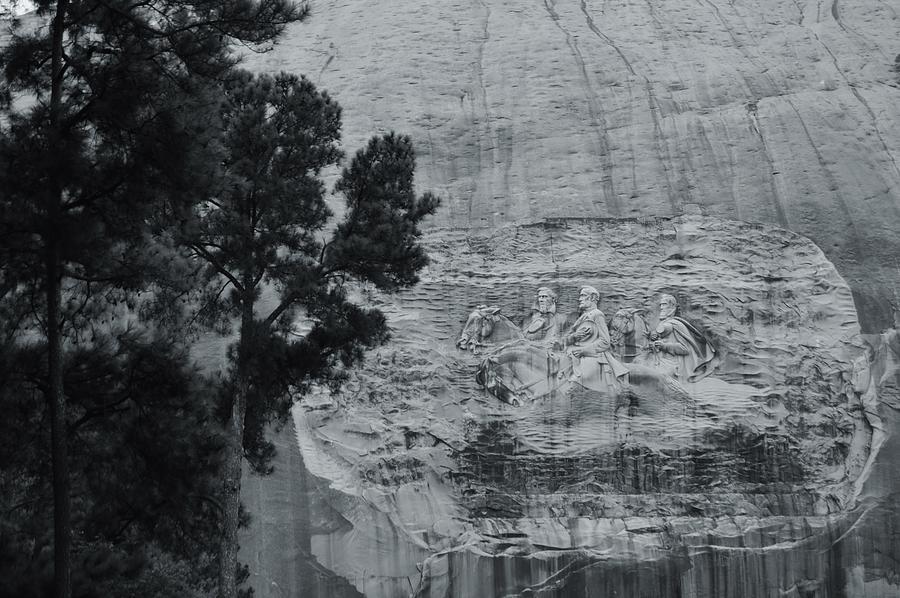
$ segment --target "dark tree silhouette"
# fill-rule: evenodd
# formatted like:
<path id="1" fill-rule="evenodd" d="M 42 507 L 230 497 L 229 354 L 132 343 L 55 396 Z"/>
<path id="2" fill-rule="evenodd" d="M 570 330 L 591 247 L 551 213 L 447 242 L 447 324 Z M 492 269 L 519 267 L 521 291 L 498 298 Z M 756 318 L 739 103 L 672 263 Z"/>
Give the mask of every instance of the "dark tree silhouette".
<path id="1" fill-rule="evenodd" d="M 0 240 L 7 260 L 3 278 L 17 290 L 28 286 L 42 297 L 33 310 L 38 331 L 46 340 L 47 367 L 41 387 L 49 412 L 54 508 L 54 596 L 68 598 L 71 594 L 71 547 L 72 543 L 67 396 L 64 379 L 66 342 L 65 303 L 73 298 L 63 288 L 72 280 L 93 284 L 112 282 L 123 287 L 138 288 L 146 270 L 146 242 L 160 216 L 178 216 L 213 175 L 206 141 L 215 129 L 216 97 L 207 91 L 209 82 L 219 78 L 236 63 L 230 49 L 235 44 L 270 44 L 286 24 L 306 14 L 287 0 L 149 0 L 137 3 L 120 0 L 38 0 L 38 20 L 17 31 L 0 56 L 5 79 L 0 137 Z"/>
<path id="2" fill-rule="evenodd" d="M 303 391 L 312 381 L 336 380 L 341 369 L 361 358 L 363 350 L 388 338 L 384 315 L 356 304 L 349 298 L 353 281 L 366 281 L 387 292 L 414 284 L 427 259 L 418 241 L 420 220 L 435 211 L 439 201 L 429 193 L 417 198 L 413 190 L 414 152 L 409 138 L 392 134 L 372 139 L 343 172 L 335 188 L 346 196 L 347 212 L 330 236 L 322 232 L 332 215 L 325 202 L 325 186 L 320 177 L 324 168 L 337 164 L 343 155 L 338 146 L 341 122 L 339 105 L 305 79 L 285 74 L 269 76 L 236 71 L 225 86 L 223 147 L 225 154 L 218 192 L 201 205 L 185 231 L 185 241 L 208 266 L 208 275 L 224 281 L 231 292 L 223 294 L 222 313 L 239 321 L 238 341 L 230 353 L 230 399 L 225 409 L 227 444 L 225 459 L 224 492 L 225 521 L 221 549 L 221 597 L 234 598 L 242 461 L 245 455 L 255 469 L 265 470 L 272 449 L 263 439 L 265 423 L 287 414 L 291 391 Z M 299 316 L 309 328 L 299 334 L 290 330 Z M 275 295 L 275 302 L 261 301 L 262 294 Z"/>

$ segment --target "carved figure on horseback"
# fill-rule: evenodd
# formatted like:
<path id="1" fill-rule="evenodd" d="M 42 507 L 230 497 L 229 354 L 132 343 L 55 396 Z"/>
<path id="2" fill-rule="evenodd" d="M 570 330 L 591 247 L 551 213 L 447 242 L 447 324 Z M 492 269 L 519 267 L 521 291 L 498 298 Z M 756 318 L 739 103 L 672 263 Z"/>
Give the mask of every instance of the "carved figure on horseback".
<path id="1" fill-rule="evenodd" d="M 479 306 L 469 316 L 457 344 L 462 349 L 489 350 L 476 373 L 476 381 L 497 398 L 515 405 L 543 396 L 572 383 L 599 392 L 627 394 L 638 387 L 653 387 L 657 393 L 682 397 L 687 394 L 677 381 L 693 381 L 709 372 L 715 352 L 697 329 L 674 314 L 674 297 L 662 295 L 659 325 L 652 332 L 641 308 L 622 308 L 615 313 L 608 328 L 605 317 L 598 307 L 600 294 L 594 287 L 584 286 L 579 295 L 579 316 L 571 326 L 565 326 L 563 317 L 557 314 L 556 293 L 547 287 L 538 289 L 532 315 L 520 328 L 500 312 L 498 307 Z"/>
<path id="2" fill-rule="evenodd" d="M 553 345 L 555 349 L 564 351 L 571 365 L 570 379 L 588 388 L 599 390 L 606 390 L 619 387 L 625 380 L 629 372 L 613 354 L 610 335 L 603 312 L 597 307 L 601 295 L 594 287 L 586 286 L 580 290 L 579 299 L 580 315 L 563 338 Z"/>
<path id="3" fill-rule="evenodd" d="M 515 404 L 547 394 L 568 383 L 576 383 L 592 390 L 607 391 L 621 387 L 627 377 L 628 371 L 614 355 L 605 318 L 598 306 L 600 295 L 596 288 L 582 287 L 579 297 L 580 316 L 569 328 L 565 327 L 563 318 L 556 313 L 556 294 L 546 286 L 538 289 L 534 312 L 523 329 L 519 329 L 495 307 L 480 306 L 470 314 L 457 344 L 461 348 L 475 350 L 489 345 L 489 340 L 498 343 L 480 365 L 475 379 L 490 392 L 502 400 Z"/>
<path id="4" fill-rule="evenodd" d="M 458 348 L 475 350 L 480 347 L 517 340 L 541 341 L 552 342 L 561 335 L 565 327 L 565 318 L 557 312 L 557 293 L 548 287 L 541 287 L 537 291 L 532 313 L 521 328 L 500 312 L 500 307 L 479 305 L 468 317 L 457 343 Z"/>
<path id="5" fill-rule="evenodd" d="M 623 363 L 630 363 L 644 356 L 650 349 L 650 328 L 645 318 L 645 309 L 629 307 L 617 310 L 609 324 L 610 335 L 613 349 Z"/>
<path id="6" fill-rule="evenodd" d="M 649 335 L 650 345 L 656 368 L 663 373 L 679 380 L 694 382 L 711 373 L 715 356 L 715 350 L 702 333 L 692 324 L 676 315 L 677 303 L 672 295 L 662 294 L 659 303 L 659 323 L 656 329 Z"/>

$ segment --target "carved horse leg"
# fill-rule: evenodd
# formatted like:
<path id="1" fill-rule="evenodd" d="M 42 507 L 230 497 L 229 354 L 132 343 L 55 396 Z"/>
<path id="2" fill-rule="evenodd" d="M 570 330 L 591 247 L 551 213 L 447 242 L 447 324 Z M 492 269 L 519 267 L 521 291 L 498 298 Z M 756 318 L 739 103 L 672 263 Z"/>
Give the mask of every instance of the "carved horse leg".
<path id="1" fill-rule="evenodd" d="M 558 378 L 557 374 L 560 369 L 560 358 L 549 353 L 546 349 L 525 345 L 506 349 L 489 357 L 482 362 L 476 374 L 476 382 L 483 386 L 488 392 L 500 400 L 515 405 L 519 405 L 526 401 L 533 400 L 554 391 L 567 381 Z"/>
<path id="2" fill-rule="evenodd" d="M 616 409 L 627 408 L 626 415 L 643 415 L 657 417 L 670 413 L 679 411 L 685 413 L 693 411 L 695 405 L 693 400 L 685 388 L 674 379 L 649 367 L 633 363 L 629 367 L 629 384 L 624 390 L 616 406 Z"/>

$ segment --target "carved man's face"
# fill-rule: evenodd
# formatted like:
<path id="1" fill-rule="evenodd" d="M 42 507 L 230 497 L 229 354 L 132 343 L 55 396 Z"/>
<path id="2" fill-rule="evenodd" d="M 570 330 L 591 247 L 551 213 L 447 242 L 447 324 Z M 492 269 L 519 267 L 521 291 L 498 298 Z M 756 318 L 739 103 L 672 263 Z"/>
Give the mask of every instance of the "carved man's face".
<path id="1" fill-rule="evenodd" d="M 538 291 L 537 298 L 537 302 L 540 313 L 545 313 L 551 311 L 554 304 L 554 301 L 551 295 L 546 291 Z"/>
<path id="2" fill-rule="evenodd" d="M 583 311 L 594 308 L 598 305 L 594 296 L 590 291 L 586 289 L 582 289 L 579 295 L 579 309 Z"/>
<path id="3" fill-rule="evenodd" d="M 675 314 L 676 310 L 676 304 L 667 298 L 660 299 L 659 310 L 659 315 L 660 319 L 663 319 L 671 317 Z"/>

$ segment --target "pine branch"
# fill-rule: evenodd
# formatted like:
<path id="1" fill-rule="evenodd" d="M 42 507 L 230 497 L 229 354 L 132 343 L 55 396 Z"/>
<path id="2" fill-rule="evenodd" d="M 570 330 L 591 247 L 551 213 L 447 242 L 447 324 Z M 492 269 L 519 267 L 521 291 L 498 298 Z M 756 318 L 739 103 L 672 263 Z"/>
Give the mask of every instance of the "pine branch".
<path id="1" fill-rule="evenodd" d="M 245 289 L 231 272 L 224 267 L 224 266 L 215 255 L 209 252 L 199 244 L 194 243 L 189 245 L 190 248 L 196 252 L 213 266 L 215 270 L 229 280 L 239 293 L 245 293 Z"/>
<path id="2" fill-rule="evenodd" d="M 284 297 L 279 304 L 263 321 L 264 325 L 267 327 L 271 327 L 277 319 L 300 298 L 294 293 L 291 293 Z"/>
<path id="3" fill-rule="evenodd" d="M 226 281 L 215 294 L 214 298 L 209 301 L 198 310 L 196 311 L 194 315 L 187 323 L 185 327 L 189 329 L 204 311 L 216 304 L 224 291 L 232 281 Z"/>
<path id="4" fill-rule="evenodd" d="M 75 433 L 82 426 L 88 422 L 99 417 L 119 412 L 128 411 L 119 407 L 131 399 L 130 395 L 123 398 L 101 406 L 87 410 L 86 413 L 73 423 L 69 427 L 70 432 Z"/>

